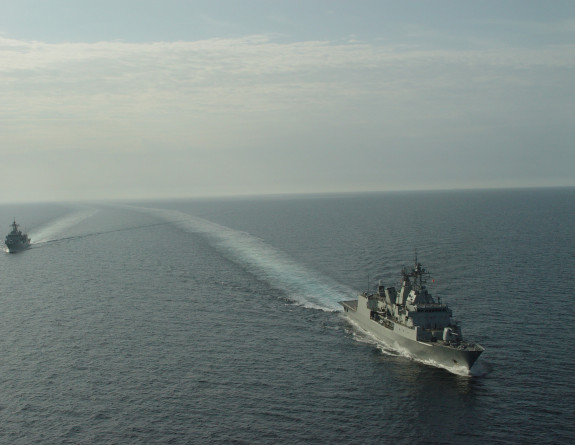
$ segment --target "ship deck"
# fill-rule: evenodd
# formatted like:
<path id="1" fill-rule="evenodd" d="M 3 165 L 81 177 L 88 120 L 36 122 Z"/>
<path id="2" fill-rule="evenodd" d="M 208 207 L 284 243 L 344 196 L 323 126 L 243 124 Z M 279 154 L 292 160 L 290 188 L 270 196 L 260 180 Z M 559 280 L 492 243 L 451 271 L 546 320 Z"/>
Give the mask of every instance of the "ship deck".
<path id="1" fill-rule="evenodd" d="M 348 310 L 355 312 L 357 311 L 358 301 L 356 300 L 349 300 L 347 301 L 341 301 L 339 302 L 342 306 Z"/>

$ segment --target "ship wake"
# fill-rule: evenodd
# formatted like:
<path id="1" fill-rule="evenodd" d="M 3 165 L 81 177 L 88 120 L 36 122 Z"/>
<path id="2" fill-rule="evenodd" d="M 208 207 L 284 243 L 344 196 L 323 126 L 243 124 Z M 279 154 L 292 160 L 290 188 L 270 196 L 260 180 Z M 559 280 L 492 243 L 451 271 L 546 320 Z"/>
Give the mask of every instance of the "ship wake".
<path id="1" fill-rule="evenodd" d="M 32 244 L 44 243 L 57 240 L 59 235 L 66 232 L 70 228 L 78 224 L 84 220 L 93 216 L 99 210 L 95 209 L 88 209 L 84 210 L 78 210 L 52 221 L 29 234 L 32 240 Z"/>
<path id="2" fill-rule="evenodd" d="M 346 298 L 353 294 L 352 290 L 342 285 L 335 284 L 318 273 L 300 264 L 286 254 L 268 244 L 261 239 L 246 232 L 238 231 L 216 223 L 178 211 L 138 207 L 133 207 L 134 210 L 144 211 L 162 219 L 170 222 L 185 231 L 202 235 L 220 254 L 244 268 L 250 273 L 271 285 L 287 292 L 287 296 L 291 301 L 306 307 L 332 312 L 341 310 L 337 301 Z"/>

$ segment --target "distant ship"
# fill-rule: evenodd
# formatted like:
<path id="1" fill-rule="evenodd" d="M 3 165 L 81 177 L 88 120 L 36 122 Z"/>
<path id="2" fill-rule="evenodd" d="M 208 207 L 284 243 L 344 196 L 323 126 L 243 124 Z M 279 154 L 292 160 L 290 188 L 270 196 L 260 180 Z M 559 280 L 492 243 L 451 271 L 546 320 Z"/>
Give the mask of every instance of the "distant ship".
<path id="1" fill-rule="evenodd" d="M 344 301 L 340 302 L 346 314 L 362 328 L 393 349 L 406 351 L 411 356 L 430 364 L 446 368 L 463 367 L 469 370 L 484 350 L 480 345 L 464 341 L 459 323 L 452 318 L 452 312 L 447 305 L 435 300 L 426 288 L 424 278 L 428 274 L 415 257 L 415 267 L 411 270 L 404 268 L 402 272 L 402 284 L 399 294 L 394 287 L 385 288 L 380 282 L 376 293 L 361 293 L 356 300 Z"/>
<path id="2" fill-rule="evenodd" d="M 26 249 L 30 246 L 30 239 L 28 235 L 19 230 L 19 226 L 14 219 L 14 222 L 11 224 L 12 230 L 6 237 L 5 244 L 8 249 L 9 253 L 17 252 Z"/>

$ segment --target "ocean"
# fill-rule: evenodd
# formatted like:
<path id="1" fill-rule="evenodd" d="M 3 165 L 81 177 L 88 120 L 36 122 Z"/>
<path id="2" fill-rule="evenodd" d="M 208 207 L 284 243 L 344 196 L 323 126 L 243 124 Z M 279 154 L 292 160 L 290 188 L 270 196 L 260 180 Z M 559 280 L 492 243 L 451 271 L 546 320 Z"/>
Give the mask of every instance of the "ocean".
<path id="1" fill-rule="evenodd" d="M 7 234 L 13 217 L 33 238 L 30 250 L 0 256 L 0 442 L 14 444 L 47 443 L 296 444 L 300 443 L 345 444 L 417 443 L 462 444 L 573 443 L 575 436 L 574 344 L 575 188 L 557 189 L 409 192 L 127 202 L 0 205 L 0 219 Z M 430 291 L 449 305 L 462 324 L 464 336 L 486 348 L 469 376 L 424 364 L 391 350 L 347 322 L 338 303 L 382 282 L 396 286 L 402 266 L 412 264 L 416 249 L 419 260 L 433 275 Z"/>

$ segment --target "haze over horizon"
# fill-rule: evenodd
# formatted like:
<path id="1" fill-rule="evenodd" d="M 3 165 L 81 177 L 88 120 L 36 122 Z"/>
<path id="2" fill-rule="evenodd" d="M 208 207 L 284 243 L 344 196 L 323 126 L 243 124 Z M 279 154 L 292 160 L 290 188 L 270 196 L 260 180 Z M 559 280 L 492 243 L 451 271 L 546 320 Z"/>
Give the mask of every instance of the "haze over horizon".
<path id="1" fill-rule="evenodd" d="M 0 102 L 1 202 L 77 201 L 99 199 L 148 199 L 247 195 L 444 189 L 575 186 L 575 101 L 575 3 L 571 1 L 385 1 L 264 1 L 102 0 L 94 3 L 65 0 L 8 0 L 0 2 Z"/>

